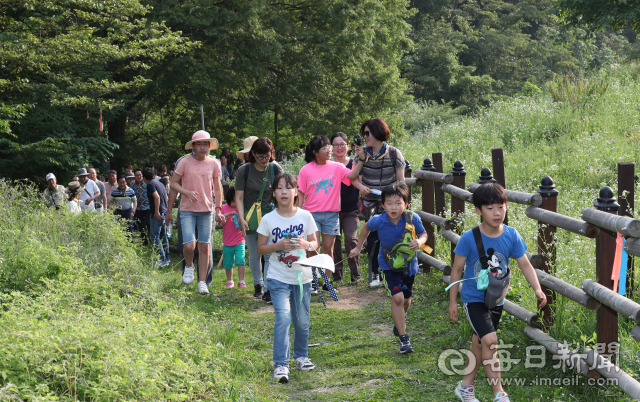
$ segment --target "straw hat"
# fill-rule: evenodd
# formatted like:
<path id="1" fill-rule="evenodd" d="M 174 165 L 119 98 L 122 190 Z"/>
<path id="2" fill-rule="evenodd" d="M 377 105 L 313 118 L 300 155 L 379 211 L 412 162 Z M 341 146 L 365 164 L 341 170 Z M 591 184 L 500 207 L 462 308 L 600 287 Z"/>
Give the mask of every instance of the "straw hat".
<path id="1" fill-rule="evenodd" d="M 203 141 L 209 141 L 210 145 L 210 150 L 218 149 L 218 142 L 216 138 L 211 138 L 209 133 L 203 130 L 199 130 L 192 135 L 192 140 L 186 143 L 185 150 L 189 150 L 193 149 L 193 143 Z"/>
<path id="2" fill-rule="evenodd" d="M 82 192 L 84 190 L 84 186 L 82 185 L 77 181 L 73 181 L 69 183 L 67 187 L 69 195 L 70 194 L 74 194 Z"/>
<path id="3" fill-rule="evenodd" d="M 249 153 L 253 144 L 258 138 L 259 137 L 254 136 L 250 136 L 243 141 L 243 147 L 245 147 L 241 150 L 236 152 L 237 157 L 240 158 L 244 159 L 244 154 Z"/>

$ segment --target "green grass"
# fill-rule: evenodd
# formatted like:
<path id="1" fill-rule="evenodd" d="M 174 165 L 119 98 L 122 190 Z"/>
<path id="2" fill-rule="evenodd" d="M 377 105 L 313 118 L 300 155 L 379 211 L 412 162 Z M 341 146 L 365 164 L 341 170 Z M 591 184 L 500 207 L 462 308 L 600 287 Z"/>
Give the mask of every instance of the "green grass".
<path id="1" fill-rule="evenodd" d="M 415 286 L 416 296 L 408 317 L 408 330 L 417 353 L 399 356 L 397 341 L 391 334 L 390 301 L 380 296 L 364 307 L 350 310 L 326 309 L 313 297 L 310 343 L 329 342 L 327 346 L 310 348 L 310 357 L 318 368 L 310 373 L 293 371 L 289 385 L 274 384 L 270 360 L 274 315 L 250 296 L 251 290 L 224 290 L 225 275 L 222 269 L 215 270 L 211 297 L 197 296 L 194 286 L 182 286 L 178 265 L 153 271 L 153 253 L 137 245 L 132 245 L 110 215 L 67 215 L 44 209 L 33 188 L 0 182 L 0 401 L 110 400 L 322 401 L 455 400 L 452 390 L 460 376 L 447 376 L 437 365 L 442 351 L 469 347 L 471 330 L 465 319 L 456 324 L 447 319 L 448 297 L 437 273 L 419 274 Z M 396 143 L 416 170 L 432 152 L 443 152 L 445 170 L 449 170 L 457 158 L 464 162 L 468 182 L 475 180 L 483 166 L 491 166 L 490 148 L 504 148 L 507 188 L 533 193 L 543 176 L 552 175 L 559 190 L 559 212 L 577 218 L 583 208 L 591 206 L 601 186 L 609 185 L 616 191 L 616 162 L 636 162 L 640 154 L 640 86 L 637 66 L 627 66 L 598 79 L 606 80 L 605 93 L 585 92 L 565 81 L 563 90 L 571 95 L 571 102 L 555 102 L 548 91 L 536 97 L 515 98 L 492 106 L 475 116 L 461 117 L 432 105 L 407 109 L 405 120 L 410 134 Z M 541 369 L 527 369 L 519 362 L 503 377 L 527 380 L 526 386 L 506 385 L 513 401 L 629 401 L 615 386 L 562 386 L 531 384 L 536 378 L 572 379 L 574 374 L 551 368 L 556 362 L 546 353 L 547 365 Z M 559 230 L 557 238 L 558 256 L 555 275 L 578 287 L 584 278 L 595 278 L 594 241 Z M 595 314 L 559 297 L 557 319 L 549 334 L 581 350 L 595 331 Z M 498 338 L 511 345 L 512 358 L 523 359 L 530 341 L 523 333 L 524 324 L 504 314 Z M 636 378 L 640 376 L 640 346 L 628 336 L 632 323 L 620 318 L 621 367 Z M 536 250 L 537 224 L 524 216 L 524 206 L 509 204 L 510 224 L 519 230 L 532 252 Z M 509 299 L 535 312 L 533 293 L 517 270 Z M 490 400 L 490 389 L 481 372 L 476 382 L 479 399 Z M 436 257 L 449 262 L 449 246 L 440 237 L 436 238 Z M 475 214 L 469 212 L 462 218 L 467 229 L 478 223 Z M 355 290 L 364 298 L 371 291 L 363 282 Z M 302 164 L 298 159 L 285 167 L 295 173 Z M 420 197 L 414 193 L 414 209 L 420 206 Z M 218 231 L 214 247 L 221 246 Z"/>

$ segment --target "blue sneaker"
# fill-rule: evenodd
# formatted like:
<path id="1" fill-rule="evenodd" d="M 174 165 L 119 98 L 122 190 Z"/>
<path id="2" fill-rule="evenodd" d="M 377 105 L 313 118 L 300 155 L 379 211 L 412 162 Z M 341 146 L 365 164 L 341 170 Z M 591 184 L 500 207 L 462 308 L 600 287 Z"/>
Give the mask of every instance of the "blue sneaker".
<path id="1" fill-rule="evenodd" d="M 402 354 L 411 353 L 413 352 L 413 349 L 410 343 L 409 334 L 404 334 L 406 335 L 399 336 L 400 349 L 400 353 Z"/>

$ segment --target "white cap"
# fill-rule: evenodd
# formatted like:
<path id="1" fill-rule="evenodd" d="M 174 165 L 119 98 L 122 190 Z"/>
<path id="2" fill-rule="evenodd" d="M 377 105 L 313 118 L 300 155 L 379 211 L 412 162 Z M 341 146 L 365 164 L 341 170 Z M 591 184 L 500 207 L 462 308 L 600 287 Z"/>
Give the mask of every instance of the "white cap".
<path id="1" fill-rule="evenodd" d="M 49 181 L 51 179 L 56 179 L 55 175 L 53 173 L 49 173 L 48 175 L 47 173 L 46 180 L 47 181 Z"/>

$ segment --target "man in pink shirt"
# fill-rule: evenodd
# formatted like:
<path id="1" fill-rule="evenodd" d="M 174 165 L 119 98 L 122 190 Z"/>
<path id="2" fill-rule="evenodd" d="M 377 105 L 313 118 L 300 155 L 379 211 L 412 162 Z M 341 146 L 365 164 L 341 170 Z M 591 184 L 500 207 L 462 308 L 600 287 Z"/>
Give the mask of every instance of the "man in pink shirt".
<path id="1" fill-rule="evenodd" d="M 193 134 L 192 139 L 185 146 L 186 150 L 194 150 L 194 154 L 185 158 L 177 167 L 171 180 L 168 210 L 166 216 L 167 223 L 172 222 L 172 209 L 178 191 L 183 195 L 180 208 L 180 215 L 182 226 L 183 250 L 186 266 L 182 277 L 183 283 L 188 285 L 193 283 L 195 269 L 193 265 L 193 259 L 197 240 L 199 254 L 197 291 L 201 294 L 209 294 L 208 288 L 205 282 L 209 258 L 213 211 L 215 206 L 215 221 L 223 224 L 225 220 L 221 213 L 222 195 L 221 170 L 219 161 L 208 156 L 209 150 L 218 148 L 218 141 L 210 136 L 206 131 L 201 130 Z M 196 240 L 196 226 L 198 235 Z"/>

